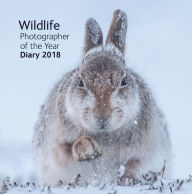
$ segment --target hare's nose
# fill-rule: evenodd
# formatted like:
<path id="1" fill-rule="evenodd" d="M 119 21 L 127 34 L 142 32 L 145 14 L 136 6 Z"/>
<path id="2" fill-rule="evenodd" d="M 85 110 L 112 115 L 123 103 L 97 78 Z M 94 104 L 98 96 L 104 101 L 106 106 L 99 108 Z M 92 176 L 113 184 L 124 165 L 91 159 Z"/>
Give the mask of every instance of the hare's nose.
<path id="1" fill-rule="evenodd" d="M 99 119 L 97 120 L 99 127 L 99 128 L 103 129 L 106 128 L 107 125 L 109 121 L 109 119 Z"/>

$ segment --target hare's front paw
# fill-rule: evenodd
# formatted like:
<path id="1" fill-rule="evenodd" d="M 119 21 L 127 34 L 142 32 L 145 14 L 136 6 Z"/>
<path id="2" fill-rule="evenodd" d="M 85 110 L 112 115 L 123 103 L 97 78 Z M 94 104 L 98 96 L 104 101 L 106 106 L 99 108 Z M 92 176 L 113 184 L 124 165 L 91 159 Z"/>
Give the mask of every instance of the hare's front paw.
<path id="1" fill-rule="evenodd" d="M 74 158 L 79 161 L 83 161 L 88 160 L 86 161 L 92 160 L 101 156 L 101 152 L 99 147 L 96 141 L 91 138 L 92 137 L 86 136 L 82 136 L 73 143 L 72 149 L 72 153 Z"/>

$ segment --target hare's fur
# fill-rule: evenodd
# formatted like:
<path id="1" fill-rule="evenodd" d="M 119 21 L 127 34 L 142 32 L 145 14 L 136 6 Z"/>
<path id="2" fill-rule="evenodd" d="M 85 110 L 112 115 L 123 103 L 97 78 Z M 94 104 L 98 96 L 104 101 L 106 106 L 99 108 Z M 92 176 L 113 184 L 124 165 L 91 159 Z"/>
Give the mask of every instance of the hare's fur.
<path id="1" fill-rule="evenodd" d="M 56 84 L 47 100 L 41 108 L 39 119 L 35 125 L 34 142 L 35 157 L 43 183 L 50 185 L 55 184 L 61 180 L 65 185 L 80 173 L 81 180 L 90 183 L 109 183 L 112 181 L 118 182 L 118 171 L 121 165 L 125 165 L 126 167 L 124 174 L 136 178 L 140 178 L 142 174 L 150 170 L 155 171 L 160 171 L 166 160 L 166 175 L 169 175 L 171 152 L 170 140 L 163 115 L 156 104 L 148 87 L 144 81 L 137 73 L 126 67 L 124 58 L 125 42 L 127 26 L 127 18 L 124 12 L 117 10 L 114 14 L 113 20 L 107 38 L 106 45 L 103 46 L 103 36 L 100 28 L 94 19 L 89 19 L 86 25 L 86 34 L 84 51 L 81 66 L 63 76 L 61 80 Z M 121 86 L 120 83 L 126 75 L 126 86 Z M 84 86 L 78 84 L 82 78 Z"/>

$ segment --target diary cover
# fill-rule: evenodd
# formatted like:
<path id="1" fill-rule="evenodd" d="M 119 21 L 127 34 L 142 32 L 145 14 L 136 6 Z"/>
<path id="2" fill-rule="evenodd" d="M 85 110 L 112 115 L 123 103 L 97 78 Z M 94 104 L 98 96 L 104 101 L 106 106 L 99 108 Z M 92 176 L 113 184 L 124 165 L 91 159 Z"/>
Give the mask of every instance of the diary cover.
<path id="1" fill-rule="evenodd" d="M 148 85 L 158 105 L 164 114 L 166 119 L 174 156 L 172 160 L 172 177 L 176 186 L 170 186 L 168 182 L 158 183 L 157 190 L 163 190 L 167 193 L 184 187 L 186 193 L 190 193 L 192 189 L 187 182 L 191 182 L 189 176 L 192 172 L 191 140 L 192 134 L 191 126 L 192 92 L 191 88 L 192 76 L 192 24 L 191 0 L 167 0 L 156 1 L 148 0 L 144 1 L 140 0 L 133 1 L 129 0 L 93 1 L 84 0 L 74 1 L 61 0 L 49 1 L 1 0 L 0 5 L 0 54 L 1 58 L 0 65 L 0 185 L 0 193 L 22 193 L 31 191 L 38 194 L 42 189 L 39 179 L 37 166 L 33 159 L 34 149 L 32 144 L 35 124 L 38 120 L 40 108 L 46 101 L 48 96 L 58 81 L 67 73 L 72 71 L 80 65 L 84 56 L 86 40 L 86 23 L 90 17 L 98 22 L 103 34 L 103 42 L 105 43 L 112 19 L 115 10 L 122 10 L 127 16 L 127 32 L 125 40 L 125 50 L 123 54 L 126 62 L 126 66 L 141 75 Z M 105 193 L 120 193 L 135 192 L 142 193 L 137 187 L 118 187 L 106 189 Z M 93 188 L 83 190 L 76 188 L 73 192 L 92 193 L 102 193 L 103 189 Z M 61 188 L 53 188 L 54 193 L 68 192 L 66 187 Z M 97 33 L 97 29 L 92 29 L 90 33 Z M 99 37 L 94 36 L 97 43 Z M 141 186 L 141 190 L 149 191 Z M 80 87 L 85 83 L 80 83 Z"/>

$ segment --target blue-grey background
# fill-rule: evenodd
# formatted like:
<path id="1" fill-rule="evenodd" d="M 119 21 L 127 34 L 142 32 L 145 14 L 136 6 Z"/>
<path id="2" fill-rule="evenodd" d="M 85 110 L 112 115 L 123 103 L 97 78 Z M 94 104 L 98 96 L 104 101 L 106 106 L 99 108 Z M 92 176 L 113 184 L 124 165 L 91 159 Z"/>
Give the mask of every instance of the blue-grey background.
<path id="1" fill-rule="evenodd" d="M 73 0 L 38 1 L 38 0 L 29 1 L 23 0 L 0 0 L 0 51 L 0 177 L 10 175 L 19 179 L 28 178 L 33 177 L 34 169 L 34 164 L 32 161 L 32 153 L 31 144 L 33 133 L 33 127 L 38 115 L 39 108 L 46 98 L 55 82 L 66 72 L 72 69 L 79 64 L 83 45 L 84 31 L 84 27 L 86 20 L 90 17 L 95 18 L 101 26 L 105 38 L 112 18 L 113 11 L 117 9 L 122 9 L 128 14 L 128 23 L 127 46 L 126 54 L 127 64 L 132 67 L 144 77 L 149 84 L 157 100 L 159 105 L 164 112 L 168 121 L 171 138 L 173 146 L 174 157 L 173 164 L 173 173 L 175 177 L 187 177 L 192 171 L 192 154 L 191 150 L 192 144 L 192 113 L 192 32 L 192 1 L 188 0 L 121 0 L 99 0 L 95 1 L 81 0 L 77 1 Z M 19 59 L 19 53 L 20 51 L 19 46 L 22 42 L 19 38 L 20 29 L 18 20 L 39 20 L 43 19 L 48 20 L 53 19 L 61 25 L 60 33 L 67 33 L 71 35 L 68 41 L 60 41 L 62 57 L 59 59 Z"/>

